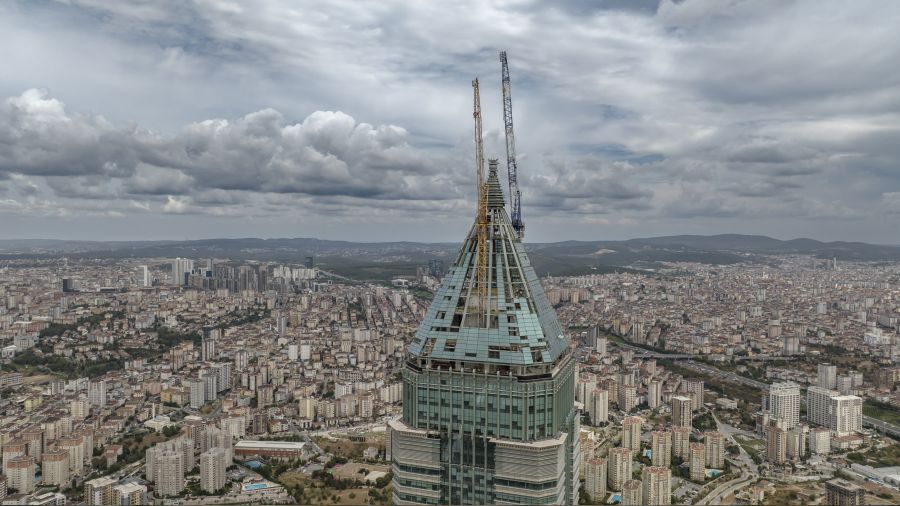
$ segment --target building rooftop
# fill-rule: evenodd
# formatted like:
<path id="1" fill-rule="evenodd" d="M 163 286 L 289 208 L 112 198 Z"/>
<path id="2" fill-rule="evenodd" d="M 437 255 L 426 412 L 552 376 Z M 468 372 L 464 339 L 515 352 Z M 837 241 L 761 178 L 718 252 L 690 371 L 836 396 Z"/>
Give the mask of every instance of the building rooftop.
<path id="1" fill-rule="evenodd" d="M 242 440 L 235 443 L 234 448 L 237 449 L 268 449 L 299 450 L 303 449 L 308 444 L 304 442 L 277 441 Z"/>
<path id="2" fill-rule="evenodd" d="M 487 280 L 486 301 L 481 301 L 477 295 L 479 283 L 477 269 L 478 235 L 477 226 L 472 227 L 435 296 L 408 350 L 415 358 L 444 362 L 527 366 L 554 363 L 568 346 L 555 312 L 546 295 L 505 210 L 502 190 L 497 174 L 497 162 L 491 161 L 488 179 L 488 209 Z"/>

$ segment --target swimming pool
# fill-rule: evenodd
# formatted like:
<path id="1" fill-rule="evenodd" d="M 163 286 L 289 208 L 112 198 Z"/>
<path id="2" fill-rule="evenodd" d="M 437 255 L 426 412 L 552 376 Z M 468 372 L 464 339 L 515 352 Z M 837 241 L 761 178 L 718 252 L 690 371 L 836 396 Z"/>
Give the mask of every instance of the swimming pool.
<path id="1" fill-rule="evenodd" d="M 268 488 L 268 484 L 266 483 L 251 483 L 253 484 L 248 484 L 243 486 L 243 490 L 246 491 L 260 490 L 263 489 Z"/>

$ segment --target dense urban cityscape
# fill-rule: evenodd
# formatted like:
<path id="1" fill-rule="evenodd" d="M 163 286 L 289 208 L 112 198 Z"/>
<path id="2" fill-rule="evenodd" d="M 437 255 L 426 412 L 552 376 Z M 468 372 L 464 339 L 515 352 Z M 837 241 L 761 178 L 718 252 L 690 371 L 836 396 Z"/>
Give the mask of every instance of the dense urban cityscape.
<path id="1" fill-rule="evenodd" d="M 431 482 L 427 474 L 394 486 L 389 425 L 400 419 L 403 398 L 401 373 L 405 354 L 444 274 L 441 261 L 422 266 L 417 275 L 380 284 L 338 281 L 322 276 L 310 257 L 298 264 L 233 263 L 225 259 L 152 258 L 104 261 L 9 260 L 2 269 L 2 428 L 4 502 L 15 504 L 142 504 L 171 497 L 189 505 L 246 502 L 386 504 L 403 488 L 420 488 Z M 843 262 L 796 256 L 777 256 L 768 264 L 713 265 L 674 263 L 656 272 L 632 272 L 541 279 L 547 299 L 555 308 L 578 362 L 573 394 L 581 415 L 579 497 L 582 503 L 770 504 L 792 502 L 832 504 L 837 496 L 874 504 L 897 503 L 900 483 L 900 403 L 896 313 L 897 265 Z"/>
<path id="2" fill-rule="evenodd" d="M 897 138 L 900 134 L 899 3 L 889 2 L 660 0 L 409 2 L 7 0 L 0 3 L 0 414 L 0 505 L 91 506 L 277 504 L 376 506 L 509 505 L 900 505 L 900 245 L 893 244 L 900 214 Z M 513 127 L 513 82 L 520 130 Z"/>

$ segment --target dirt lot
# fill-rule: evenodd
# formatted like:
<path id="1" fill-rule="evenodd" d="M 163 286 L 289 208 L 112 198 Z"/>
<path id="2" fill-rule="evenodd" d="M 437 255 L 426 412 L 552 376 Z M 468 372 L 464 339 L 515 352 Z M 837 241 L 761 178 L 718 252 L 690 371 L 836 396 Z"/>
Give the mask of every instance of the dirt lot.
<path id="1" fill-rule="evenodd" d="M 303 487 L 304 494 L 303 503 L 307 504 L 326 505 L 343 504 L 354 505 L 367 505 L 372 498 L 369 494 L 372 489 L 362 488 L 354 488 L 343 490 L 335 490 L 324 486 L 320 483 L 301 473 L 289 472 L 279 476 L 278 481 L 285 485 L 288 490 L 292 490 L 297 486 Z M 390 497 L 390 485 L 384 489 L 377 491 L 382 497 Z M 384 501 L 373 500 L 373 504 L 384 504 Z"/>
<path id="2" fill-rule="evenodd" d="M 365 475 L 359 472 L 362 470 L 375 471 L 380 471 L 386 473 L 390 470 L 390 466 L 362 463 L 348 463 L 335 468 L 334 473 L 335 477 L 342 479 L 351 479 L 364 480 Z"/>

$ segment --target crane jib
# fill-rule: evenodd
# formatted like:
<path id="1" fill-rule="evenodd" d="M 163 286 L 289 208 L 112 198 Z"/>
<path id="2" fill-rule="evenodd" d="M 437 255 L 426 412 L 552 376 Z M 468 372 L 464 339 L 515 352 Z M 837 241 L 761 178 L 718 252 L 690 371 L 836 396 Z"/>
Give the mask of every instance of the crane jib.
<path id="1" fill-rule="evenodd" d="M 515 139 L 513 126 L 509 70 L 506 51 L 501 51 L 500 56 L 502 76 L 503 111 L 505 127 L 509 192 L 512 225 L 520 240 L 524 238 L 524 224 L 521 209 L 521 193 L 518 186 L 516 154 L 515 149 Z"/>

